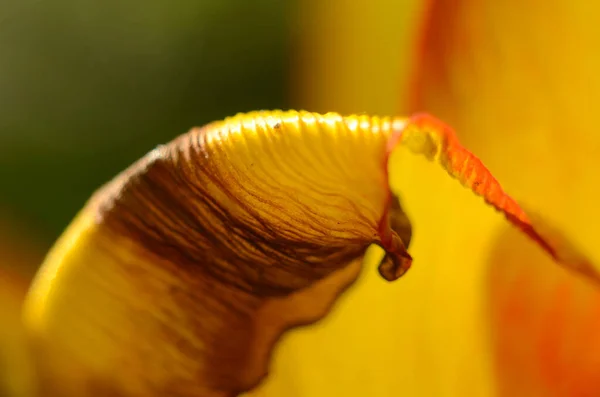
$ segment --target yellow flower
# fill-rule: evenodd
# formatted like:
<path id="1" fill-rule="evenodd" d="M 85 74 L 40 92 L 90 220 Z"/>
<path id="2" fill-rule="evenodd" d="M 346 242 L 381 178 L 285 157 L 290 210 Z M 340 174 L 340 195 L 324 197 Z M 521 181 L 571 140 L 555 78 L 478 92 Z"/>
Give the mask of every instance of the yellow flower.
<path id="1" fill-rule="evenodd" d="M 595 395 L 595 333 L 574 332 L 596 326 L 587 312 L 578 312 L 596 298 L 597 270 L 589 259 L 562 245 L 564 240 L 533 220 L 502 189 L 481 162 L 460 146 L 451 129 L 427 115 L 397 118 L 273 111 L 243 114 L 189 133 L 153 151 L 95 194 L 48 256 L 26 300 L 25 315 L 45 395 L 70 396 L 99 395 L 153 396 L 164 395 L 230 396 L 255 386 L 266 374 L 273 345 L 288 328 L 317 321 L 327 315 L 338 296 L 356 280 L 366 254 L 365 272 L 321 324 L 290 334 L 276 354 L 271 377 L 250 395 L 420 395 L 430 396 L 547 395 Z M 536 197 L 543 169 L 523 180 L 518 151 L 511 153 L 507 130 L 537 135 L 524 155 L 537 154 L 529 169 L 542 166 L 534 145 L 545 138 L 556 119 L 541 111 L 526 124 L 526 105 L 543 107 L 552 95 L 500 98 L 512 86 L 498 77 L 506 70 L 486 71 L 504 62 L 466 62 L 483 58 L 488 25 L 480 25 L 484 15 L 499 19 L 509 12 L 497 5 L 437 2 L 421 10 L 427 16 L 417 63 L 398 70 L 414 70 L 413 80 L 397 85 L 411 88 L 404 107 L 441 114 L 454 125 L 472 150 L 480 151 L 516 195 L 547 214 L 550 193 Z M 365 109 L 347 109 L 353 89 L 376 112 L 395 105 L 390 87 L 401 79 L 391 70 L 398 62 L 381 62 L 381 44 L 362 54 L 374 40 L 353 41 L 339 33 L 369 27 L 374 35 L 385 30 L 381 13 L 367 11 L 385 3 L 386 19 L 399 10 L 386 2 L 339 7 L 323 1 L 322 25 L 341 36 L 322 34 L 318 19 L 312 27 L 319 42 L 305 48 L 321 55 L 326 72 L 312 74 L 319 84 L 303 79 L 303 87 L 329 107 L 346 112 Z M 559 268 L 528 240 L 521 237 L 477 197 L 427 163 L 396 147 L 401 145 L 434 161 L 490 204 L 571 272 Z M 522 89 L 529 81 L 524 69 L 507 67 L 505 77 Z M 421 263 L 400 283 L 386 285 L 372 268 L 391 281 L 405 274 L 414 256 Z M 353 85 L 350 70 L 381 81 L 385 84 Z M 516 36 L 491 35 L 495 41 L 509 40 L 499 60 L 516 48 Z M 358 45 L 355 51 L 335 44 L 335 38 Z M 332 60 L 346 66 L 352 56 L 364 66 L 335 67 Z M 383 247 L 385 256 L 365 250 L 373 244 Z M 415 222 L 409 256 L 406 249 L 413 233 L 404 209 Z M 328 52 L 327 37 L 332 38 L 336 52 Z M 346 104 L 327 103 L 342 94 Z M 341 9 L 356 16 L 348 19 L 336 13 Z M 563 329 L 575 319 L 579 328 Z M 556 333 L 539 324 L 555 324 Z M 331 22 L 349 25 L 336 30 Z M 552 211 L 554 223 L 565 226 Z"/>
<path id="2" fill-rule="evenodd" d="M 96 193 L 49 254 L 32 287 L 25 305 L 25 324 L 35 350 L 42 390 L 52 395 L 79 396 L 106 393 L 131 396 L 186 395 L 225 396 L 249 390 L 265 377 L 272 346 L 288 328 L 316 321 L 326 314 L 334 299 L 354 280 L 367 248 L 375 243 L 386 251 L 378 266 L 381 277 L 393 282 L 408 270 L 413 260 L 406 250 L 411 238 L 410 224 L 399 202 L 389 189 L 389 160 L 400 145 L 439 163 L 447 172 L 495 208 L 561 262 L 566 258 L 538 232 L 526 213 L 505 192 L 478 159 L 462 147 L 451 129 L 425 113 L 405 119 L 286 111 L 245 113 L 192 131 L 151 152 Z M 600 282 L 595 270 L 582 261 L 567 260 L 564 264 Z"/>

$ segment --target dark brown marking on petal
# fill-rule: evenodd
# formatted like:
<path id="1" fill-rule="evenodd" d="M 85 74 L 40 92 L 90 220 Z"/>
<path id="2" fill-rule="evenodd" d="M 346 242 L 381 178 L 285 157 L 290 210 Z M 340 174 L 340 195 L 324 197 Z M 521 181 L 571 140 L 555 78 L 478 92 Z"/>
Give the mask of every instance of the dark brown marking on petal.
<path id="1" fill-rule="evenodd" d="M 380 274 L 386 281 L 394 281 L 403 276 L 411 266 L 412 262 L 412 258 L 407 251 L 412 235 L 412 228 L 409 220 L 400 203 L 399 197 L 390 192 L 390 204 L 387 215 L 381 221 L 379 227 L 381 229 L 379 233 L 387 237 L 378 242 L 374 243 L 380 246 L 385 250 L 385 255 L 378 268 Z M 385 231 L 389 227 L 394 233 L 386 233 Z"/>
<path id="2" fill-rule="evenodd" d="M 195 153 L 190 153 L 189 140 L 196 138 L 194 134 L 179 139 L 167 147 L 152 153 L 129 171 L 120 186 L 108 189 L 100 205 L 100 217 L 108 227 L 139 242 L 150 252 L 161 258 L 168 259 L 183 267 L 193 267 L 220 281 L 234 286 L 256 296 L 272 296 L 289 293 L 327 275 L 340 266 L 361 255 L 370 242 L 360 238 L 329 238 L 329 231 L 299 202 L 297 207 L 307 211 L 294 217 L 295 228 L 278 221 L 275 225 L 265 218 L 269 213 L 286 210 L 270 204 L 268 197 L 264 197 L 260 211 L 248 205 L 239 198 L 241 181 L 232 181 L 231 177 L 211 163 L 211 156 L 205 157 L 200 144 Z M 318 232 L 318 237 L 310 239 L 305 232 L 298 236 L 297 229 Z"/>
<path id="3" fill-rule="evenodd" d="M 305 202 L 302 191 L 290 191 L 269 176 L 266 166 L 249 162 L 242 169 L 231 166 L 233 154 L 212 140 L 227 138 L 227 131 L 216 134 L 211 125 L 184 135 L 167 145 L 159 147 L 131 167 L 95 195 L 90 203 L 100 225 L 111 234 L 131 240 L 141 263 L 125 266 L 141 287 L 147 275 L 143 267 L 159 267 L 177 280 L 153 303 L 152 311 L 160 314 L 161 338 L 154 349 L 167 355 L 173 348 L 189 358 L 189 377 L 175 382 L 181 384 L 192 379 L 203 379 L 204 386 L 218 392 L 243 391 L 255 385 L 266 372 L 272 346 L 284 330 L 296 325 L 315 321 L 324 316 L 337 296 L 355 277 L 328 287 L 322 306 L 300 307 L 305 293 L 309 296 L 313 287 L 345 269 L 352 263 L 359 265 L 366 249 L 372 243 L 381 243 L 377 220 L 369 219 L 358 204 L 321 184 L 313 187 L 300 170 L 281 164 L 290 182 L 312 189 L 313 197 Z M 386 222 L 396 234 L 388 232 L 384 248 L 388 254 L 378 270 L 389 281 L 399 278 L 410 265 L 410 257 L 405 251 L 411 235 L 410 223 L 395 197 L 385 215 L 390 217 Z M 315 210 L 315 205 L 353 214 L 352 220 L 341 222 Z M 144 312 L 131 321 L 153 321 L 153 312 Z M 283 137 L 284 123 L 276 122 L 270 128 Z M 263 179 L 257 180 L 246 173 L 249 168 Z M 290 156 L 302 156 L 301 152 L 292 146 Z M 268 147 L 263 155 L 271 157 L 273 148 Z M 106 241 L 104 250 L 110 250 L 111 241 Z M 330 164 L 342 167 L 335 158 Z M 185 308 L 183 313 L 172 308 Z"/>
<path id="4" fill-rule="evenodd" d="M 379 273 L 385 280 L 390 281 L 394 281 L 403 276 L 410 267 L 412 262 L 412 258 L 408 252 L 404 251 L 397 255 L 387 253 L 378 268 Z"/>

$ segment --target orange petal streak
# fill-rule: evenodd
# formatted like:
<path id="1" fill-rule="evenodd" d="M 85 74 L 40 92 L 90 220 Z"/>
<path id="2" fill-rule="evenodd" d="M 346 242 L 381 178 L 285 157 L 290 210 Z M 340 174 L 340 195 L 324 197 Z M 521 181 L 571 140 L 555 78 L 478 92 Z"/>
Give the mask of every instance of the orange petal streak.
<path id="1" fill-rule="evenodd" d="M 592 264 L 568 245 L 567 241 L 555 233 L 551 236 L 545 229 L 543 220 L 536 220 L 535 224 L 515 200 L 506 193 L 500 184 L 478 158 L 461 145 L 454 131 L 448 126 L 439 120 L 427 114 L 422 113 L 412 116 L 405 122 L 397 120 L 395 126 L 395 131 L 388 144 L 388 156 L 396 146 L 403 145 L 409 148 L 412 152 L 423 155 L 427 158 L 438 163 L 454 178 L 477 195 L 483 198 L 485 202 L 504 214 L 508 221 L 517 227 L 550 254 L 554 260 L 569 269 L 577 272 L 600 285 L 600 275 Z"/>
<path id="2" fill-rule="evenodd" d="M 494 266 L 490 267 L 489 282 L 489 310 L 491 325 L 491 336 L 496 355 L 495 362 L 499 377 L 499 396 L 591 397 L 597 396 L 600 389 L 600 380 L 597 375 L 600 367 L 600 345 L 598 335 L 600 328 L 600 290 L 563 269 L 548 265 L 548 259 L 542 257 L 528 246 L 513 231 L 507 230 L 500 235 L 499 243 L 490 256 Z M 503 249 L 508 245 L 512 246 L 511 250 Z"/>

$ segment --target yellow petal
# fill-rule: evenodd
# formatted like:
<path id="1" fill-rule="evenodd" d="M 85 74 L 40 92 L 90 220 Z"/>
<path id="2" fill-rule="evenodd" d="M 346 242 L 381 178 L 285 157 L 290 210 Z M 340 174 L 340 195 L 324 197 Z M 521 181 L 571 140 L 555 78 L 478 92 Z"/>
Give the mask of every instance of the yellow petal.
<path id="1" fill-rule="evenodd" d="M 479 155 L 507 189 L 556 223 L 568 236 L 579 243 L 592 260 L 585 263 L 599 263 L 594 219 L 600 219 L 600 207 L 592 204 L 598 193 L 598 144 L 594 105 L 600 92 L 598 57 L 591 56 L 598 46 L 597 5 L 594 2 L 560 1 L 542 5 L 536 2 L 452 1 L 428 2 L 428 17 L 424 24 L 426 34 L 413 68 L 418 76 L 409 106 L 402 113 L 427 111 L 439 116 L 453 126 L 466 146 Z M 346 295 L 338 308 L 323 323 L 290 335 L 278 351 L 274 375 L 262 389 L 263 395 L 404 395 L 464 396 L 464 395 L 493 395 L 496 386 L 489 343 L 489 307 L 485 301 L 491 252 L 499 243 L 502 249 L 513 250 L 513 245 L 498 240 L 498 234 L 508 227 L 476 201 L 446 181 L 431 167 L 417 160 L 399 156 L 391 165 L 391 185 L 406 193 L 402 204 L 416 222 L 411 253 L 423 266 L 415 266 L 401 287 L 387 290 L 369 272 Z M 305 87 L 301 104 L 355 111 L 354 104 L 374 112 L 388 112 L 402 98 L 391 97 L 387 89 L 371 83 L 372 76 L 392 84 L 403 79 L 395 72 L 408 71 L 405 60 L 394 51 L 410 54 L 411 38 L 381 34 L 387 28 L 404 24 L 399 21 L 421 21 L 418 13 L 406 12 L 401 20 L 396 13 L 405 4 L 398 2 L 302 2 L 310 16 L 325 11 L 322 19 L 311 19 L 311 29 L 317 33 L 308 36 L 301 47 L 303 62 L 299 85 Z M 516 239 L 540 258 L 541 251 L 521 236 Z M 548 271 L 558 271 L 550 259 L 543 259 Z M 386 24 L 385 17 L 396 18 L 398 25 Z M 403 63 L 391 70 L 387 60 Z M 383 14 L 383 19 L 371 18 L 372 15 Z"/>
<path id="2" fill-rule="evenodd" d="M 66 397 L 116 392 L 139 396 L 184 394 L 221 395 L 248 389 L 264 376 L 272 345 L 288 327 L 315 321 L 326 314 L 336 297 L 355 279 L 366 248 L 373 243 L 381 246 L 389 253 L 381 264 L 381 272 L 388 280 L 399 278 L 411 264 L 400 235 L 410 236 L 410 226 L 398 203 L 394 203 L 387 182 L 388 141 L 394 128 L 404 125 L 401 119 L 275 111 L 244 114 L 194 130 L 156 149 L 95 194 L 48 256 L 26 301 L 25 314 L 37 354 L 45 389 Z"/>
<path id="3" fill-rule="evenodd" d="M 593 200 L 600 194 L 598 171 L 600 164 L 597 154 L 600 147 L 596 108 L 600 101 L 599 58 L 593 55 L 600 44 L 600 26 L 597 21 L 598 3 L 582 1 L 555 1 L 541 5 L 535 2 L 497 1 L 441 1 L 433 3 L 416 71 L 413 110 L 426 109 L 444 118 L 456 128 L 462 140 L 484 160 L 509 190 L 548 219 L 585 253 L 591 263 L 600 264 L 596 226 L 600 220 L 600 209 Z M 587 334 L 597 329 L 594 318 L 596 294 L 588 285 L 570 274 L 553 268 L 550 261 L 540 256 L 526 241 L 497 225 L 486 224 L 477 235 L 461 228 L 464 241 L 483 240 L 480 267 L 491 273 L 493 278 L 491 291 L 495 356 L 500 360 L 498 384 L 501 395 L 597 395 L 600 391 L 591 373 L 597 373 L 598 338 Z M 489 284 L 478 282 L 477 288 L 488 292 Z M 459 249 L 478 249 L 465 243 Z"/>
<path id="4" fill-rule="evenodd" d="M 598 334 L 600 330 L 600 290 L 583 279 L 554 266 L 529 245 L 525 245 L 512 231 L 507 230 L 501 234 L 497 248 L 490 253 L 491 265 L 489 276 L 489 288 L 491 335 L 495 351 L 495 362 L 498 374 L 498 395 L 502 397 L 519 395 L 538 396 L 596 396 L 600 390 L 598 371 L 600 363 L 600 346 Z M 507 245 L 511 246 L 510 251 L 502 248 Z"/>
<path id="5" fill-rule="evenodd" d="M 548 252 L 555 261 L 600 287 L 600 274 L 593 263 L 574 248 L 568 239 L 553 230 L 549 230 L 545 221 L 536 214 L 534 220 L 504 191 L 500 184 L 478 158 L 461 146 L 453 130 L 438 120 L 426 114 L 417 114 L 406 121 L 405 126 L 401 133 L 393 135 L 388 145 L 392 147 L 396 147 L 396 141 L 407 146 L 413 151 L 439 163 L 453 177 L 457 179 L 476 194 L 484 198 L 485 202 L 504 214 L 508 220 Z"/>
<path id="6" fill-rule="evenodd" d="M 301 0 L 293 10 L 291 18 L 295 40 L 291 66 L 292 74 L 290 81 L 293 106 L 321 112 L 334 111 L 345 114 L 368 112 L 372 114 L 398 114 L 399 106 L 404 105 L 406 99 L 399 94 L 407 89 L 409 82 L 409 73 L 413 67 L 411 54 L 416 45 L 415 35 L 421 26 L 423 11 L 428 3 L 421 0 L 360 0 L 355 1 L 335 0 L 331 1 Z"/>

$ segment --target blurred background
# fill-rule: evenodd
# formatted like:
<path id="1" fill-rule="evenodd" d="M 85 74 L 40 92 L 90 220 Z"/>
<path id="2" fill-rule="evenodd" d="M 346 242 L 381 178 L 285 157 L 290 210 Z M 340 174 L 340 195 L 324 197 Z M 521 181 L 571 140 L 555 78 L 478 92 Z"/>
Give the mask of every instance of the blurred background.
<path id="1" fill-rule="evenodd" d="M 45 251 L 95 189 L 129 164 L 160 143 L 168 141 L 192 127 L 242 111 L 289 106 L 289 3 L 266 0 L 247 2 L 226 0 L 184 1 L 177 4 L 160 1 L 105 1 L 83 0 L 0 2 L 0 204 L 4 232 L 10 236 L 20 229 L 19 236 L 34 246 L 20 250 Z M 36 266 L 23 261 L 18 266 Z M 26 268 L 17 271 L 31 272 Z"/>

